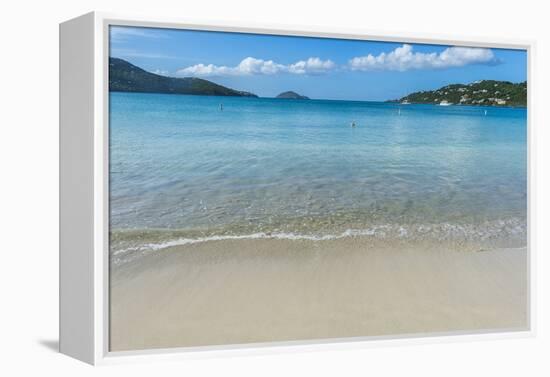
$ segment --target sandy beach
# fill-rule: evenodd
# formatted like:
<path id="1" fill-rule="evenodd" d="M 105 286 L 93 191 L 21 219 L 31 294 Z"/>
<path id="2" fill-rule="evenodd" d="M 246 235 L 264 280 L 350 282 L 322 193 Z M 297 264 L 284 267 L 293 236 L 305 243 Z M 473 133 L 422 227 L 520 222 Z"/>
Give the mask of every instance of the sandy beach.
<path id="1" fill-rule="evenodd" d="M 214 241 L 168 248 L 149 253 L 124 264 L 111 266 L 110 351 L 281 341 L 485 330 L 490 331 L 523 329 L 527 328 L 527 252 L 525 248 L 503 249 L 476 252 L 447 250 L 444 245 L 432 246 L 411 244 L 394 247 L 369 243 L 359 237 L 325 241 L 259 239 Z"/>

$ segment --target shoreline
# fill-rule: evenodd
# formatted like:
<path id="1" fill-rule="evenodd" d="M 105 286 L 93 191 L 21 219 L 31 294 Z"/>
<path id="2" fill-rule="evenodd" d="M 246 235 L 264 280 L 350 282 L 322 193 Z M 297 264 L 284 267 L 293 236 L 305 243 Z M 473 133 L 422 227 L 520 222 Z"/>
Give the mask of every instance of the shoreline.
<path id="1" fill-rule="evenodd" d="M 253 96 L 239 95 L 222 95 L 200 94 L 190 94 L 169 92 L 131 91 L 113 90 L 109 89 L 109 94 L 115 93 L 132 94 L 166 95 L 174 96 L 175 95 L 183 96 L 206 97 L 233 98 L 240 98 L 264 100 L 276 100 L 287 99 L 289 98 L 266 97 L 257 95 Z M 356 103 L 379 104 L 391 104 L 400 105 L 399 100 L 371 100 L 324 98 L 310 98 L 306 99 L 292 99 L 293 101 L 306 102 L 345 102 Z M 476 107 L 499 108 L 522 109 L 527 109 L 527 106 L 495 105 L 467 104 L 468 105 L 454 104 L 453 105 L 465 107 L 469 106 Z M 428 105 L 439 106 L 439 103 L 427 102 L 410 102 L 409 105 Z"/>
<path id="2" fill-rule="evenodd" d="M 264 239 L 304 241 L 328 241 L 340 239 L 359 239 L 374 246 L 393 247 L 399 249 L 413 245 L 420 248 L 429 247 L 434 244 L 451 250 L 466 251 L 481 251 L 499 248 L 522 247 L 526 246 L 526 223 L 523 218 L 513 218 L 482 221 L 478 223 L 454 223 L 450 222 L 415 224 L 406 223 L 352 224 L 330 224 L 333 229 L 329 231 L 325 223 L 315 228 L 304 222 L 287 229 L 276 226 L 248 227 L 242 225 L 214 227 L 209 229 L 194 228 L 182 229 L 173 228 L 133 229 L 111 229 L 110 234 L 110 253 L 115 263 L 133 253 L 157 251 L 173 247 L 209 242 Z"/>
<path id="3" fill-rule="evenodd" d="M 123 264 L 111 266 L 110 343 L 111 351 L 177 347 L 391 335 L 525 328 L 527 324 L 527 251 L 526 247 L 485 251 L 450 251 L 440 244 L 405 245 L 398 249 L 388 244 L 367 242 L 359 237 L 319 241 L 263 238 L 215 241 L 175 246 L 142 255 Z"/>

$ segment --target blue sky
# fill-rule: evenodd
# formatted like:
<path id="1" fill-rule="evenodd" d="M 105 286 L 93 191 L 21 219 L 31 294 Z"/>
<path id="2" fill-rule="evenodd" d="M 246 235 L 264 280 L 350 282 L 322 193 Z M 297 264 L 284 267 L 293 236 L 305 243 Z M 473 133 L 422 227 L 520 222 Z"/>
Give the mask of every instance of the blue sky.
<path id="1" fill-rule="evenodd" d="M 115 26 L 111 28 L 111 56 L 124 59 L 148 71 L 175 77 L 200 77 L 235 89 L 249 91 L 260 96 L 272 97 L 284 91 L 292 90 L 312 98 L 354 100 L 383 100 L 399 98 L 413 91 L 434 89 L 452 83 L 467 83 L 484 79 L 505 80 L 516 82 L 526 81 L 526 52 L 521 50 L 487 49 L 420 44 L 379 42 L 215 32 L 150 28 L 121 27 Z"/>

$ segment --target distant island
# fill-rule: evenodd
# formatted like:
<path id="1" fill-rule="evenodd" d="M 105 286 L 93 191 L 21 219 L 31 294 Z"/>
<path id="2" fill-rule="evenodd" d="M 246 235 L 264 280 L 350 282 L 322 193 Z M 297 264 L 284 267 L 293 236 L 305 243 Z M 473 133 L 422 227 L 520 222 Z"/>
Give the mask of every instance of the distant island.
<path id="1" fill-rule="evenodd" d="M 250 97 L 258 97 L 257 95 L 249 92 L 232 89 L 207 80 L 193 77 L 185 77 L 181 78 L 165 76 L 149 72 L 122 59 L 109 57 L 109 90 L 115 92 L 131 92 L 177 94 L 227 96 Z M 401 98 L 387 101 L 391 102 L 425 104 L 458 105 L 505 106 L 518 107 L 527 107 L 527 82 L 513 83 L 508 81 L 482 80 L 466 84 L 451 84 L 435 90 L 414 92 Z M 310 98 L 292 91 L 285 91 L 274 97 L 280 99 L 308 99 Z"/>
<path id="2" fill-rule="evenodd" d="M 309 97 L 301 95 L 293 91 L 288 91 L 281 93 L 274 98 L 285 99 L 309 99 Z"/>
<path id="3" fill-rule="evenodd" d="M 423 91 L 415 92 L 396 100 L 388 101 L 391 102 L 429 104 L 460 105 L 506 106 L 523 107 L 527 105 L 527 82 L 515 83 L 505 81 L 483 80 L 467 84 L 456 84 L 448 85 L 432 91 Z"/>
<path id="4" fill-rule="evenodd" d="M 257 97 L 255 94 L 244 91 L 240 91 L 222 86 L 207 80 L 192 77 L 178 78 L 163 76 L 146 71 L 122 59 L 110 57 L 109 60 L 109 90 L 116 92 L 131 92 L 154 93 L 177 94 L 204 95 L 226 96 Z"/>

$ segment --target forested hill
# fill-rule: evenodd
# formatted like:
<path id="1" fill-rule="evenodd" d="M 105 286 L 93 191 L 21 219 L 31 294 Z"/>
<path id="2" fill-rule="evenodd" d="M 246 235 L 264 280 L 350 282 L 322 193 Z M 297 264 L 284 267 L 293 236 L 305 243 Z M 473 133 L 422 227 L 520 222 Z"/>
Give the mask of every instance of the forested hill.
<path id="1" fill-rule="evenodd" d="M 248 92 L 231 89 L 207 80 L 192 77 L 178 78 L 163 76 L 146 71 L 122 59 L 116 58 L 109 58 L 109 90 L 120 92 L 135 92 L 200 95 L 234 96 L 257 97 L 256 95 Z"/>
<path id="2" fill-rule="evenodd" d="M 433 91 L 421 91 L 412 93 L 393 102 L 402 102 L 432 104 L 438 104 L 445 101 L 451 104 L 460 105 L 510 106 L 526 107 L 527 103 L 527 82 L 515 83 L 505 81 L 484 80 L 466 84 L 456 84 L 448 85 Z"/>

